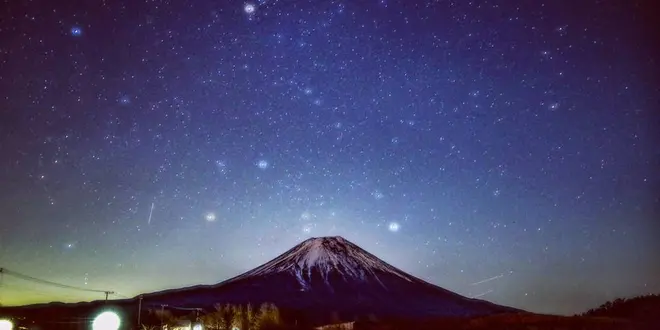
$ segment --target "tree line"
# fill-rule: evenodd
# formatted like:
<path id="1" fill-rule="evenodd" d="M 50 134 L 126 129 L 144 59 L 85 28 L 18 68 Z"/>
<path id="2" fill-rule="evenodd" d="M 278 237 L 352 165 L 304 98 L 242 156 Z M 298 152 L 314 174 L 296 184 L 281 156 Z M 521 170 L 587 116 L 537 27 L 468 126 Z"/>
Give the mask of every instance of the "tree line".
<path id="1" fill-rule="evenodd" d="M 587 316 L 605 317 L 632 318 L 652 318 L 660 320 L 660 315 L 658 312 L 660 309 L 660 295 L 656 294 L 651 294 L 630 298 L 619 298 L 605 303 L 596 308 L 591 309 L 580 315 Z"/>
<path id="2" fill-rule="evenodd" d="M 213 311 L 200 315 L 196 312 L 181 316 L 175 316 L 169 311 L 153 310 L 162 325 L 166 325 L 168 329 L 173 329 L 179 325 L 184 321 L 189 321 L 193 324 L 201 324 L 205 330 L 230 330 L 234 329 L 247 330 L 273 330 L 285 328 L 280 312 L 277 306 L 271 303 L 265 303 L 256 308 L 250 304 L 244 305 L 216 304 Z M 142 324 L 142 330 L 154 330 L 161 325 L 153 325 Z"/>

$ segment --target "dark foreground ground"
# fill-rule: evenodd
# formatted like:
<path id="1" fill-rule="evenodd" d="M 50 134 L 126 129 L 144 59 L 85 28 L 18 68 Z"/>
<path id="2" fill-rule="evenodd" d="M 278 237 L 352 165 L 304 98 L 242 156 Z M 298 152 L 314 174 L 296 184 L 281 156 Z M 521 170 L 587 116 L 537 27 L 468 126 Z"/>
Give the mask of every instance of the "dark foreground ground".
<path id="1" fill-rule="evenodd" d="M 660 330 L 660 313 L 655 319 L 633 320 L 607 317 L 575 316 L 570 317 L 532 314 L 504 314 L 501 315 L 468 319 L 440 319 L 420 321 L 402 320 L 362 321 L 328 325 L 320 327 L 311 327 L 288 325 L 273 325 L 256 330 L 401 330 L 438 330 L 442 329 L 461 330 L 571 330 Z M 18 329 L 35 330 L 74 330 L 90 329 L 91 322 L 47 322 L 43 323 L 39 320 L 31 325 L 25 323 Z M 160 330 L 156 324 L 151 326 L 143 326 L 138 330 Z M 135 326 L 124 325 L 121 330 L 137 330 Z"/>
<path id="2" fill-rule="evenodd" d="M 626 299 L 617 299 L 577 316 L 564 316 L 546 315 L 523 312 L 503 314 L 465 319 L 457 318 L 450 318 L 419 320 L 383 319 L 369 317 L 361 321 L 328 325 L 320 327 L 304 326 L 302 320 L 306 314 L 289 313 L 285 310 L 280 310 L 281 319 L 278 323 L 265 326 L 255 326 L 248 330 L 309 330 L 313 329 L 330 330 L 438 330 L 442 329 L 459 330 L 569 330 L 660 330 L 660 295 L 649 295 Z M 106 310 L 111 306 L 102 302 L 76 304 L 49 304 L 38 306 L 8 307 L 0 308 L 0 319 L 7 318 L 12 319 L 16 325 L 15 329 L 36 330 L 91 330 L 91 315 L 96 315 L 99 311 Z M 141 314 L 142 327 L 137 326 L 137 310 L 132 301 L 126 301 L 125 305 L 115 304 L 113 310 L 120 312 L 125 321 L 121 330 L 159 330 L 165 318 L 157 313 L 158 309 L 146 309 Z M 204 320 L 203 316 L 188 312 L 178 315 L 168 315 L 172 319 L 197 319 Z M 206 330 L 224 330 L 217 327 L 211 327 Z"/>
<path id="3" fill-rule="evenodd" d="M 454 319 L 415 321 L 358 322 L 351 324 L 324 326 L 323 330 L 347 329 L 362 330 L 437 330 L 441 329 L 466 330 L 540 330 L 660 330 L 660 319 L 652 320 L 631 320 L 601 317 L 574 316 L 570 317 L 546 315 L 526 314 L 502 315 L 470 319 Z"/>

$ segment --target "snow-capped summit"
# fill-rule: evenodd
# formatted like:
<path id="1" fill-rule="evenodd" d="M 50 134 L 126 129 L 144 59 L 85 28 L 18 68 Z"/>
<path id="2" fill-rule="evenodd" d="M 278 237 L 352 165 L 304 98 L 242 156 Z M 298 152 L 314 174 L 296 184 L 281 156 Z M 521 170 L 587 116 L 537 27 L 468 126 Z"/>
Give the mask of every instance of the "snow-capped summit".
<path id="1" fill-rule="evenodd" d="M 364 315 L 403 317 L 475 316 L 519 311 L 512 308 L 493 304 L 486 301 L 468 298 L 434 285 L 404 272 L 389 264 L 342 237 L 329 237 L 311 238 L 300 243 L 274 259 L 250 271 L 215 285 L 205 285 L 142 295 L 146 304 L 169 304 L 182 307 L 211 308 L 216 304 L 260 304 L 266 302 L 273 303 L 279 307 L 305 315 L 310 323 L 322 324 L 339 315 L 345 322 Z"/>
<path id="2" fill-rule="evenodd" d="M 333 272 L 338 273 L 343 281 L 367 281 L 371 279 L 378 281 L 378 274 L 387 274 L 396 276 L 407 281 L 414 282 L 415 278 L 386 263 L 363 249 L 340 236 L 324 237 L 307 239 L 290 250 L 269 262 L 242 275 L 238 276 L 235 280 L 278 273 L 289 273 L 295 275 L 303 287 L 309 287 L 308 281 L 312 276 L 316 271 L 323 279 L 327 280 Z"/>

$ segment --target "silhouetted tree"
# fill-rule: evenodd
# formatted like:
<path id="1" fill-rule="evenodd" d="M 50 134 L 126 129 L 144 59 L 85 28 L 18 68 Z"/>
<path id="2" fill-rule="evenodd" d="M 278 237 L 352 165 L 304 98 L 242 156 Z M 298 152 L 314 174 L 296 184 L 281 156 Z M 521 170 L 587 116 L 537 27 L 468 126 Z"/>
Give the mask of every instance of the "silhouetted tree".
<path id="1" fill-rule="evenodd" d="M 246 330 L 257 330 L 258 316 L 256 312 L 251 304 L 247 304 L 245 309 L 244 312 L 244 318 L 247 326 Z"/>
<path id="2" fill-rule="evenodd" d="M 660 295 L 654 294 L 656 295 L 647 295 L 624 299 L 619 298 L 612 301 L 608 301 L 597 308 L 591 309 L 581 315 L 585 316 L 606 317 L 633 320 L 637 322 L 642 322 L 652 324 L 660 324 L 660 316 L 657 312 L 660 308 Z"/>
<path id="3" fill-rule="evenodd" d="M 243 320 L 243 307 L 240 305 L 233 305 L 232 308 L 232 329 L 234 328 L 238 328 L 241 330 L 246 330 Z"/>
<path id="4" fill-rule="evenodd" d="M 232 325 L 242 330 L 256 330 L 258 321 L 257 316 L 251 304 L 246 305 L 238 305 L 234 306 L 233 316 L 233 320 Z"/>
<path id="5" fill-rule="evenodd" d="M 260 306 L 258 317 L 257 328 L 259 330 L 277 329 L 281 328 L 282 324 L 281 316 L 278 308 L 273 304 L 269 303 L 265 303 Z"/>
<path id="6" fill-rule="evenodd" d="M 229 330 L 232 328 L 234 316 L 234 307 L 228 304 L 224 305 L 220 304 L 215 304 L 215 311 L 204 315 L 201 319 L 205 327 L 205 328 L 215 330 Z"/>
<path id="7" fill-rule="evenodd" d="M 159 329 L 161 325 L 170 328 L 177 325 L 184 318 L 176 316 L 169 310 L 156 309 L 152 311 L 156 317 L 160 323 L 160 324 L 155 327 Z M 142 326 L 148 326 L 143 324 Z M 151 325 L 154 326 L 156 325 Z"/>
<path id="8" fill-rule="evenodd" d="M 212 312 L 204 315 L 201 317 L 201 321 L 204 326 L 205 329 L 214 330 L 220 330 L 221 328 L 221 320 L 219 316 L 216 312 Z"/>
<path id="9" fill-rule="evenodd" d="M 159 327 L 155 325 L 151 325 L 141 324 L 140 329 L 143 330 L 157 330 Z"/>

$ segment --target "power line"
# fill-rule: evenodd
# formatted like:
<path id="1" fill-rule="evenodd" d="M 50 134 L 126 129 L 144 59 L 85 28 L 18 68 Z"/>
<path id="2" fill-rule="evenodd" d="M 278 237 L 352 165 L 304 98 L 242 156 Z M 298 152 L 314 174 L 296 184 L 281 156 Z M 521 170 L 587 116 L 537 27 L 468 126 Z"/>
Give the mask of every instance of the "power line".
<path id="1" fill-rule="evenodd" d="M 128 299 L 132 299 L 133 298 L 119 293 L 117 292 L 113 292 L 112 294 L 120 298 Z"/>
<path id="2" fill-rule="evenodd" d="M 84 297 L 79 294 L 72 294 L 71 292 L 63 293 L 46 292 L 42 290 L 33 287 L 18 285 L 11 283 L 13 284 L 4 284 L 2 288 L 6 289 L 7 292 L 13 292 L 11 291 L 22 293 L 29 292 L 29 294 L 44 297 L 51 299 L 60 299 L 64 298 L 71 299 L 80 299 Z"/>
<path id="3" fill-rule="evenodd" d="M 105 293 L 110 291 L 104 290 L 100 290 L 90 289 L 72 286 L 58 283 L 37 278 L 23 274 L 4 268 L 0 268 L 0 273 L 4 274 L 25 280 L 47 285 L 55 286 L 56 287 L 74 290 L 90 292 L 101 293 Z"/>
<path id="4" fill-rule="evenodd" d="M 7 269 L 8 268 L 0 268 L 0 276 L 5 275 L 5 274 L 11 276 L 24 280 L 55 287 L 86 292 L 101 293 L 106 294 L 106 301 L 109 294 L 114 294 L 114 291 L 104 290 L 90 289 L 79 287 L 58 283 L 37 278 Z"/>

